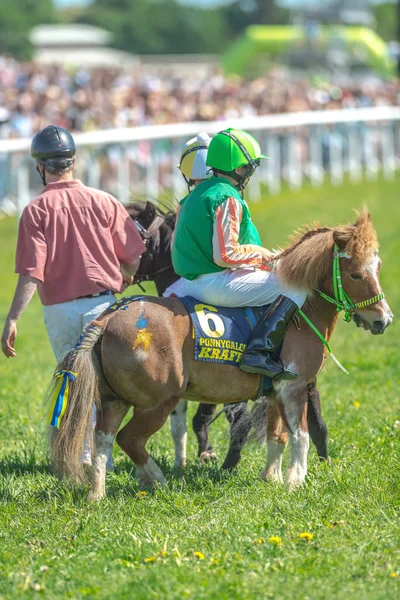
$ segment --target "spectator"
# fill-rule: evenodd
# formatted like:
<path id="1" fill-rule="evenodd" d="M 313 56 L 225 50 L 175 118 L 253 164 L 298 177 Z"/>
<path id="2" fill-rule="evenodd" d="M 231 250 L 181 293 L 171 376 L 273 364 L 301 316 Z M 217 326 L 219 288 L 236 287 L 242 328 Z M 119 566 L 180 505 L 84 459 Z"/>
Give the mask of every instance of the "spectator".
<path id="1" fill-rule="evenodd" d="M 129 71 L 115 68 L 87 68 L 81 67 L 74 71 L 60 66 L 52 66 L 33 63 L 19 63 L 12 58 L 0 57 L 0 107 L 10 112 L 10 127 L 7 137 L 27 137 L 50 121 L 56 125 L 77 131 L 201 120 L 228 120 L 233 118 L 277 113 L 383 105 L 397 105 L 400 90 L 399 83 L 384 83 L 374 78 L 360 84 L 355 82 L 340 86 L 320 79 L 313 82 L 305 79 L 289 77 L 281 70 L 276 69 L 261 77 L 247 82 L 238 77 L 226 79 L 214 69 L 200 79 L 194 70 L 193 77 L 180 78 L 173 74 L 149 75 L 139 69 Z"/>

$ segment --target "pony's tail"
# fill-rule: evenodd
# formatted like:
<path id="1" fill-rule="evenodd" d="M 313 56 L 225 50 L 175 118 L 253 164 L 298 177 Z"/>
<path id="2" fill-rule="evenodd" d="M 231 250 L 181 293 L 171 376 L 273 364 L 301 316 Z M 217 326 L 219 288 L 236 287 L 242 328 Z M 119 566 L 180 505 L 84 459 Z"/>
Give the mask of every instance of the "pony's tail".
<path id="1" fill-rule="evenodd" d="M 94 433 L 93 420 L 93 406 L 100 407 L 99 379 L 97 369 L 94 347 L 103 334 L 105 322 L 92 321 L 83 332 L 81 338 L 75 348 L 63 357 L 59 363 L 56 371 L 66 371 L 76 374 L 76 379 L 68 382 L 69 386 L 66 410 L 58 428 L 51 426 L 50 439 L 50 455 L 52 464 L 55 471 L 60 477 L 68 477 L 75 483 L 87 482 L 87 477 L 81 458 L 85 441 L 93 448 L 93 437 Z M 49 402 L 53 399 L 59 379 L 55 379 L 48 396 Z"/>

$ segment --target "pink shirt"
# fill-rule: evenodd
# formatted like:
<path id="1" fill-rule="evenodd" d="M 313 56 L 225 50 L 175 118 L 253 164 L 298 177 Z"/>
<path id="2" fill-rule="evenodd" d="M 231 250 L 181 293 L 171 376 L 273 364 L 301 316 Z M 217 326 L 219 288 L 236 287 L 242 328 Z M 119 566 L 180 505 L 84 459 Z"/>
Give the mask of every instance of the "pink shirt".
<path id="1" fill-rule="evenodd" d="M 20 219 L 15 271 L 20 274 L 31 276 L 39 280 L 39 294 L 43 305 L 52 305 L 106 290 L 122 291 L 123 279 L 120 270 L 120 263 L 128 265 L 135 263 L 139 256 L 145 251 L 145 247 L 131 218 L 123 206 L 112 196 L 102 191 L 87 187 L 77 180 L 48 184 L 40 195 L 25 208 Z"/>

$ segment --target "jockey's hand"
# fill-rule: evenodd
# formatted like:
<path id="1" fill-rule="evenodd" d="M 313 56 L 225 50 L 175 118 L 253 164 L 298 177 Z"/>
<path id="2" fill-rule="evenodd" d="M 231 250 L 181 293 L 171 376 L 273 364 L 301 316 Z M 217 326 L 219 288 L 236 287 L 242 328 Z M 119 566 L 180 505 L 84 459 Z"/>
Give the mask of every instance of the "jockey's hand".
<path id="1" fill-rule="evenodd" d="M 17 333 L 16 321 L 11 320 L 7 320 L 5 325 L 1 339 L 2 347 L 3 352 L 7 358 L 14 357 L 16 356 L 16 352 L 14 346 L 15 341 Z"/>
<path id="2" fill-rule="evenodd" d="M 273 263 L 274 254 L 272 253 L 268 250 L 262 247 L 261 250 L 262 260 L 262 264 L 267 266 L 271 266 Z"/>

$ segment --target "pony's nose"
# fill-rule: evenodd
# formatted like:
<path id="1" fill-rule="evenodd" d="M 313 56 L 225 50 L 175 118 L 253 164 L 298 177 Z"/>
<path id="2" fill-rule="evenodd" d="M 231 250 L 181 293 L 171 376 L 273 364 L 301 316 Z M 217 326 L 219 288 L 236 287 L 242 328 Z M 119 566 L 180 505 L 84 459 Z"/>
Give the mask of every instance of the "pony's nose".
<path id="1" fill-rule="evenodd" d="M 374 335 L 383 333 L 385 329 L 385 324 L 384 322 L 380 320 L 376 320 L 375 322 L 374 320 L 372 332 Z"/>

